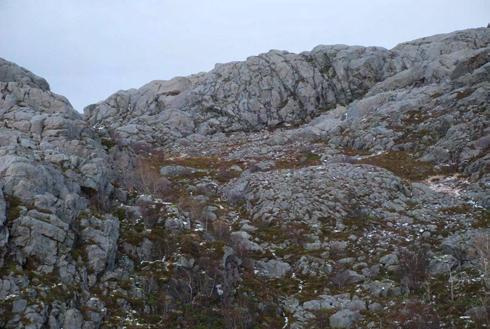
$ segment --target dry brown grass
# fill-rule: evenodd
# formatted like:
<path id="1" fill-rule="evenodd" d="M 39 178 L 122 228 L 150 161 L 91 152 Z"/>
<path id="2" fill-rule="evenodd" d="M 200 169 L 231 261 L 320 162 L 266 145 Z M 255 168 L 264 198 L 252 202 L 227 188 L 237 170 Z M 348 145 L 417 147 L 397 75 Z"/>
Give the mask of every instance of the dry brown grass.
<path id="1" fill-rule="evenodd" d="M 415 159 L 414 156 L 406 152 L 389 152 L 374 156 L 365 158 L 357 161 L 357 163 L 364 164 L 368 164 L 384 168 L 392 172 L 396 175 L 402 178 L 414 181 L 419 181 L 438 174 L 444 174 L 452 172 L 451 168 L 446 169 L 443 171 L 436 169 L 433 164 Z"/>
<path id="2" fill-rule="evenodd" d="M 429 263 L 429 259 L 426 250 L 420 247 L 416 247 L 411 250 L 402 247 L 398 252 L 400 267 L 399 273 L 401 278 L 401 282 L 408 290 L 412 292 L 420 290 L 429 277 L 429 273 L 428 269 Z"/>
<path id="3" fill-rule="evenodd" d="M 480 266 L 480 270 L 483 275 L 483 282 L 485 286 L 490 288 L 490 236 L 482 233 L 473 238 L 473 243 L 475 248 L 473 251 L 474 255 L 470 255 L 475 257 L 478 261 Z"/>
<path id="4" fill-rule="evenodd" d="M 438 315 L 434 308 L 429 305 L 423 304 L 419 301 L 415 300 L 409 300 L 405 305 L 400 311 L 397 318 L 393 321 L 398 324 L 399 324 L 399 328 L 406 329 L 437 329 L 441 328 L 440 320 Z"/>

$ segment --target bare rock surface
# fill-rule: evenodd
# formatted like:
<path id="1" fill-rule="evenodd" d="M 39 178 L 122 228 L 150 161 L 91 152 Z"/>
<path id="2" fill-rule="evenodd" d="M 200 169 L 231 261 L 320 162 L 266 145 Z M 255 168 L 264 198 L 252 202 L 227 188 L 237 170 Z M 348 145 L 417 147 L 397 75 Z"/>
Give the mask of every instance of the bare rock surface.
<path id="1" fill-rule="evenodd" d="M 164 81 L 153 81 L 140 88 L 117 92 L 105 100 L 87 107 L 83 116 L 73 110 L 68 100 L 51 92 L 46 81 L 16 64 L 0 59 L 0 328 L 60 328 L 87 329 L 110 328 L 378 328 L 380 324 L 398 323 L 400 327 L 466 328 L 488 324 L 489 200 L 490 28 L 477 28 L 428 37 L 403 43 L 392 49 L 343 45 L 321 46 L 300 54 L 274 50 L 237 63 L 219 64 L 210 72 Z"/>

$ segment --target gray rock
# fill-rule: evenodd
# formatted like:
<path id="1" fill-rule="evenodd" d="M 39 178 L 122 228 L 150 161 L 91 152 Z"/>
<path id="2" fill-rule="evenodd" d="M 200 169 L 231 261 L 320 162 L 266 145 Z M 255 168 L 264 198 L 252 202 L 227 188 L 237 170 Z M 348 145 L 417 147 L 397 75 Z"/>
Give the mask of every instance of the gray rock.
<path id="1" fill-rule="evenodd" d="M 75 309 L 71 309 L 67 310 L 65 314 L 65 318 L 63 322 L 63 328 L 66 329 L 82 329 L 83 320 L 83 316 L 79 310 Z"/>
<path id="2" fill-rule="evenodd" d="M 451 271 L 456 267 L 460 264 L 459 263 L 458 260 L 451 255 L 443 255 L 439 257 L 435 257 L 430 260 L 429 266 L 429 270 L 432 275 L 437 275 L 450 272 Z"/>
<path id="3" fill-rule="evenodd" d="M 328 274 L 332 272 L 333 266 L 331 265 L 325 260 L 321 258 L 309 256 L 301 256 L 295 266 L 299 270 L 301 274 L 306 275 L 313 276 L 324 275 Z"/>
<path id="4" fill-rule="evenodd" d="M 91 297 L 86 303 L 87 309 L 85 314 L 85 318 L 89 321 L 84 321 L 83 325 L 83 329 L 90 328 L 98 328 L 100 327 L 105 316 L 107 312 L 104 303 L 100 299 L 95 297 Z"/>
<path id="5" fill-rule="evenodd" d="M 273 127 L 285 123 L 299 123 L 318 113 L 319 109 L 335 108 L 338 102 L 347 103 L 363 94 L 378 81 L 395 72 L 395 65 L 385 65 L 392 54 L 386 49 L 374 47 L 352 47 L 338 45 L 317 47 L 310 52 L 299 55 L 274 50 L 258 56 L 248 58 L 247 61 L 218 65 L 209 73 L 174 79 L 169 81 L 154 81 L 137 90 L 130 90 L 119 92 L 103 102 L 85 108 L 86 116 L 91 124 L 101 123 L 116 129 L 125 136 L 140 136 L 147 141 L 157 141 L 158 137 L 139 131 L 143 126 L 158 127 L 158 133 L 165 137 L 188 135 L 194 132 L 202 134 L 210 134 L 222 131 L 255 130 L 267 127 Z M 189 116 L 189 112 L 201 117 L 198 121 Z M 129 130 L 129 126 L 138 128 Z M 182 108 L 188 109 L 185 113 Z"/>
<path id="6" fill-rule="evenodd" d="M 231 233 L 231 240 L 240 250 L 240 248 L 244 248 L 245 250 L 254 251 L 262 251 L 262 247 L 255 242 L 251 241 L 251 237 L 250 234 L 244 231 L 237 231 Z"/>
<path id="7" fill-rule="evenodd" d="M 300 219 L 315 225 L 321 217 L 343 218 L 350 215 L 351 199 L 355 198 L 361 207 L 374 216 L 385 216 L 390 209 L 385 209 L 387 201 L 396 197 L 404 198 L 409 189 L 402 181 L 388 172 L 372 166 L 356 165 L 341 163 L 331 163 L 324 166 L 311 167 L 295 170 L 286 170 L 264 173 L 260 172 L 241 177 L 227 186 L 225 192 L 229 199 L 239 199 L 246 200 L 248 209 L 253 218 L 268 221 L 276 219 L 283 221 L 292 221 Z"/>
<path id="8" fill-rule="evenodd" d="M 343 270 L 345 271 L 340 271 L 335 274 L 333 279 L 335 283 L 341 286 L 359 283 L 364 281 L 365 277 L 362 275 L 352 270 Z"/>
<path id="9" fill-rule="evenodd" d="M 111 217 L 100 219 L 93 217 L 91 218 L 82 220 L 81 225 L 83 229 L 81 233 L 81 239 L 86 244 L 84 248 L 87 254 L 89 268 L 97 275 L 106 270 L 113 270 L 117 251 L 117 241 L 119 237 L 119 221 Z"/>
<path id="10" fill-rule="evenodd" d="M 452 255 L 461 264 L 468 261 L 474 261 L 477 257 L 478 253 L 476 252 L 475 245 L 478 239 L 487 239 L 490 234 L 490 229 L 473 229 L 454 234 L 444 239 L 441 244 L 441 248 L 445 254 Z"/>
<path id="11" fill-rule="evenodd" d="M 12 305 L 12 312 L 15 313 L 23 313 L 26 308 L 27 304 L 27 300 L 23 299 L 16 299 Z"/>
<path id="12" fill-rule="evenodd" d="M 181 216 L 176 217 L 168 218 L 165 222 L 165 228 L 171 231 L 180 231 L 186 229 L 190 229 L 190 223 L 189 219 L 186 218 Z"/>
<path id="13" fill-rule="evenodd" d="M 14 223 L 12 227 L 12 238 L 18 250 L 17 257 L 24 260 L 28 257 L 34 257 L 37 261 L 46 266 L 46 270 L 51 273 L 53 266 L 57 264 L 61 253 L 62 254 L 70 251 L 74 240 L 74 233 L 69 231 L 69 225 L 56 216 L 39 212 L 35 210 L 31 210 L 24 216 L 19 217 Z"/>
<path id="14" fill-rule="evenodd" d="M 477 323 L 484 323 L 489 320 L 489 315 L 488 308 L 484 306 L 477 306 L 469 309 L 465 312 L 465 315 L 470 316 L 473 321 Z"/>
<path id="15" fill-rule="evenodd" d="M 345 265 L 354 263 L 355 259 L 353 257 L 349 257 L 347 258 L 343 258 L 338 260 L 337 263 L 340 264 Z"/>
<path id="16" fill-rule="evenodd" d="M 323 309 L 327 310 L 334 309 L 340 309 L 346 307 L 351 301 L 350 296 L 343 294 L 345 295 L 338 295 L 334 296 L 328 295 L 320 295 L 318 299 L 308 301 L 303 303 L 303 309 L 310 311 L 314 311 Z"/>
<path id="17" fill-rule="evenodd" d="M 246 232 L 251 233 L 255 232 L 257 229 L 256 227 L 246 222 L 247 223 L 245 223 L 241 226 L 241 230 Z"/>
<path id="18" fill-rule="evenodd" d="M 205 172 L 204 170 L 196 169 L 197 168 L 188 167 L 177 165 L 169 165 L 160 168 L 160 173 L 162 176 L 171 177 L 182 176 L 191 175 L 200 172 Z"/>
<path id="19" fill-rule="evenodd" d="M 488 166 L 488 97 L 490 89 L 490 29 L 480 28 L 429 37 L 401 44 L 391 50 L 376 47 L 320 46 L 307 53 L 295 54 L 275 50 L 243 61 L 216 66 L 211 72 L 165 81 L 154 81 L 138 89 L 123 91 L 85 109 L 85 119 L 75 112 L 66 99 L 50 92 L 45 80 L 12 63 L 0 59 L 0 278 L 0 312 L 0 327 L 99 329 L 107 312 L 103 302 L 91 295 L 94 290 L 113 300 L 114 314 L 125 314 L 132 322 L 161 311 L 161 304 L 173 312 L 181 311 L 174 299 L 189 288 L 189 278 L 197 284 L 215 281 L 206 264 L 208 256 L 198 257 L 200 247 L 216 239 L 214 227 L 202 232 L 199 221 L 213 222 L 219 217 L 234 229 L 224 249 L 222 299 L 236 294 L 242 268 L 250 269 L 254 261 L 257 275 L 298 284 L 298 292 L 259 304 L 255 314 L 267 310 L 286 310 L 291 328 L 303 328 L 319 309 L 336 309 L 330 320 L 331 327 L 352 327 L 366 309 L 366 301 L 350 294 L 326 295 L 327 289 L 314 291 L 316 297 L 301 304 L 302 289 L 330 272 L 335 259 L 345 267 L 334 278 L 340 290 L 344 284 L 362 283 L 357 291 L 384 298 L 388 307 L 401 290 L 392 280 L 374 281 L 380 273 L 376 259 L 389 270 L 397 270 L 397 258 L 390 253 L 400 243 L 442 241 L 443 258 L 431 255 L 430 274 L 444 273 L 445 268 L 479 267 L 474 237 L 489 235 L 485 230 L 461 231 L 481 220 L 482 208 L 490 205 Z M 184 166 L 162 166 L 162 176 L 190 178 L 176 182 L 176 195 L 162 191 L 157 195 L 137 184 L 138 177 L 132 171 L 150 154 L 165 154 L 165 158 L 208 157 L 224 161 L 206 171 Z M 201 204 L 203 210 L 192 223 L 172 204 L 165 202 L 189 196 Z M 235 245 L 246 245 L 246 249 L 273 255 L 274 259 L 256 260 L 257 254 L 242 259 Z M 262 235 L 265 225 L 276 225 L 282 232 L 281 239 L 270 241 Z M 426 177 L 448 169 L 458 171 L 464 176 Z M 56 294 L 57 289 L 73 289 L 75 295 Z M 368 311 L 379 312 L 382 306 L 371 302 Z M 451 235 L 444 239 L 438 229 L 443 225 Z M 304 253 L 297 254 L 294 244 L 304 248 Z M 404 161 L 391 166 L 398 155 Z M 115 212 L 121 222 L 105 212 Z M 126 326 L 122 319 L 114 326 Z"/>
<path id="20" fill-rule="evenodd" d="M 256 266 L 259 275 L 264 276 L 270 278 L 282 278 L 291 270 L 291 266 L 288 263 L 273 259 L 266 261 L 260 261 L 256 262 Z"/>
<path id="21" fill-rule="evenodd" d="M 351 328 L 354 324 L 357 321 L 361 319 L 361 315 L 357 312 L 348 310 L 341 310 L 332 315 L 329 319 L 329 323 L 332 328 Z"/>
<path id="22" fill-rule="evenodd" d="M 383 306 L 380 304 L 376 302 L 375 302 L 368 305 L 368 309 L 370 312 L 374 312 L 377 313 L 383 311 Z"/>
<path id="23" fill-rule="evenodd" d="M 9 232 L 7 227 L 6 224 L 6 219 L 7 219 L 6 215 L 7 207 L 6 203 L 1 186 L 0 187 L 0 250 L 3 250 L 8 241 L 9 236 Z M 0 264 L 2 264 L 2 261 L 3 257 L 2 252 L 0 252 Z"/>
<path id="24" fill-rule="evenodd" d="M 396 253 L 392 253 L 394 254 L 389 254 L 384 256 L 380 258 L 379 263 L 386 267 L 394 265 L 397 265 L 399 262 L 398 257 Z"/>
<path id="25" fill-rule="evenodd" d="M 20 82 L 35 88 L 39 88 L 45 91 L 49 91 L 49 86 L 45 79 L 39 77 L 35 75 L 29 71 L 23 68 L 5 60 L 0 57 L 0 82 Z"/>
<path id="26" fill-rule="evenodd" d="M 363 284 L 363 288 L 367 290 L 372 295 L 376 297 L 398 296 L 402 293 L 400 287 L 396 286 L 395 282 L 385 279 L 387 280 L 379 281 L 377 280 Z"/>

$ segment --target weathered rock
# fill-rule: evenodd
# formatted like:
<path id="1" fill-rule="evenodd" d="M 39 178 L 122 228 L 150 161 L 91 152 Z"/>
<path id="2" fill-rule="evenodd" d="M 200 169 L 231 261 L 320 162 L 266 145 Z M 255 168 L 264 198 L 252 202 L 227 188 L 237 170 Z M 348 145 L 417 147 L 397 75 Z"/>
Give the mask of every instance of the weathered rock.
<path id="1" fill-rule="evenodd" d="M 19 217 L 15 222 L 12 228 L 12 239 L 18 249 L 16 257 L 24 263 L 27 257 L 32 257 L 42 266 L 44 271 L 51 272 L 62 256 L 70 251 L 73 243 L 74 237 L 73 233 L 69 231 L 69 226 L 56 216 L 42 213 L 35 210 L 31 210 L 24 216 Z"/>
<path id="2" fill-rule="evenodd" d="M 244 176 L 227 187 L 225 192 L 229 199 L 236 199 L 238 195 L 247 202 L 247 206 L 253 218 L 268 221 L 279 219 L 283 221 L 292 221 L 300 219 L 309 223 L 315 223 L 326 217 L 340 218 L 357 215 L 352 212 L 352 198 L 357 201 L 357 212 L 367 215 L 387 217 L 393 209 L 388 201 L 394 200 L 393 204 L 397 203 L 402 205 L 406 202 L 409 189 L 403 182 L 389 172 L 370 166 L 332 163 L 323 166 L 311 167 L 298 170 L 285 170 L 269 173 L 256 173 Z"/>
<path id="3" fill-rule="evenodd" d="M 465 315 L 470 316 L 473 321 L 477 323 L 484 323 L 488 321 L 489 317 L 489 312 L 487 307 L 483 306 L 478 306 L 468 309 L 465 313 Z"/>
<path id="4" fill-rule="evenodd" d="M 30 86 L 39 88 L 48 92 L 49 86 L 45 79 L 39 77 L 35 75 L 31 72 L 23 68 L 5 60 L 0 57 L 0 82 L 20 82 Z"/>
<path id="5" fill-rule="evenodd" d="M 389 254 L 382 257 L 379 262 L 381 264 L 385 267 L 396 265 L 399 263 L 398 257 L 396 253 L 392 253 L 394 254 Z"/>
<path id="6" fill-rule="evenodd" d="M 124 138 L 140 138 L 148 142 L 157 141 L 158 137 L 149 135 L 156 132 L 167 140 L 175 136 L 189 135 L 193 133 L 208 134 L 221 131 L 256 130 L 267 127 L 274 127 L 285 123 L 292 124 L 303 122 L 325 109 L 333 108 L 339 103 L 345 104 L 361 96 L 378 81 L 394 73 L 401 64 L 397 60 L 390 62 L 391 54 L 387 49 L 372 47 L 353 47 L 339 45 L 317 47 L 310 52 L 298 55 L 274 50 L 262 55 L 248 58 L 247 61 L 218 65 L 210 73 L 175 79 L 168 81 L 154 81 L 137 90 L 131 90 L 119 92 L 103 102 L 85 108 L 86 116 L 91 124 L 102 124 L 117 130 L 119 135 Z"/>
<path id="7" fill-rule="evenodd" d="M 83 303 L 90 295 L 85 284 L 85 262 L 94 264 L 104 262 L 103 272 L 114 266 L 116 245 L 103 241 L 85 231 L 85 241 L 80 235 L 79 221 L 82 213 L 99 212 L 108 208 L 113 189 L 112 184 L 113 176 L 108 156 L 97 135 L 63 97 L 50 92 L 47 82 L 15 64 L 0 59 L 0 247 L 0 263 L 6 266 L 0 277 L 0 295 L 21 297 L 12 300 L 19 315 L 10 319 L 0 319 L 0 326 L 26 328 L 63 327 L 63 319 L 76 318 L 71 324 L 67 322 L 65 327 L 81 328 L 83 321 L 81 314 L 66 310 L 72 308 L 69 304 Z M 103 255 L 89 250 L 94 243 L 104 250 Z M 118 236 L 118 226 L 112 231 L 107 229 L 106 234 Z M 74 296 L 73 291 L 82 292 L 82 297 Z M 79 256 L 79 251 L 86 248 L 88 252 Z M 5 310 L 2 303 L 0 311 L 3 315 Z"/>
<path id="8" fill-rule="evenodd" d="M 468 261 L 475 261 L 479 256 L 478 250 L 476 250 L 478 242 L 483 243 L 483 244 L 488 243 L 490 233 L 490 229 L 483 229 L 479 230 L 470 230 L 452 235 L 444 239 L 441 244 L 441 247 L 444 253 L 451 255 L 461 264 Z"/>
<path id="9" fill-rule="evenodd" d="M 406 42 L 392 49 L 338 45 L 316 47 L 313 51 L 296 54 L 275 50 L 234 63 L 218 65 L 211 72 L 165 81 L 154 81 L 140 88 L 118 92 L 106 100 L 86 108 L 85 119 L 73 110 L 67 99 L 50 92 L 46 80 L 0 58 L 0 328 L 70 328 L 91 329 L 140 326 L 188 326 L 194 319 L 178 317 L 189 302 L 213 325 L 222 326 L 222 305 L 249 328 L 261 319 L 259 326 L 303 328 L 320 325 L 342 328 L 358 326 L 376 327 L 376 322 L 362 321 L 360 312 L 377 312 L 377 317 L 398 315 L 400 308 L 393 302 L 401 292 L 397 274 L 401 264 L 395 252 L 400 245 L 429 248 L 429 274 L 469 275 L 468 290 L 479 291 L 482 279 L 488 285 L 481 259 L 487 231 L 487 209 L 490 204 L 488 165 L 489 155 L 490 28 L 478 28 Z M 463 314 L 445 314 L 448 323 L 463 324 Z M 456 310 L 448 298 L 439 310 Z M 261 301 L 250 308 L 242 298 Z M 153 188 L 155 174 L 164 188 Z M 471 309 L 466 316 L 472 316 L 482 310 Z M 350 292 L 330 295 L 335 290 Z M 420 305 L 427 314 L 431 307 Z M 219 325 L 211 322 L 219 316 Z"/>
<path id="10" fill-rule="evenodd" d="M 65 318 L 63 324 L 63 328 L 68 329 L 81 329 L 83 324 L 83 316 L 79 310 L 75 309 L 68 309 L 65 314 Z"/>
<path id="11" fill-rule="evenodd" d="M 177 165 L 169 165 L 160 168 L 160 174 L 163 176 L 171 177 L 178 176 L 183 176 L 195 174 L 201 172 L 205 172 L 205 171 L 190 167 L 188 167 Z"/>
<path id="12" fill-rule="evenodd" d="M 247 232 L 243 231 L 237 231 L 231 233 L 231 239 L 234 244 L 239 248 L 244 248 L 245 250 L 254 251 L 262 251 L 262 248 L 256 243 L 252 241 L 250 241 L 251 237 Z"/>
<path id="13" fill-rule="evenodd" d="M 384 297 L 389 296 L 397 296 L 401 294 L 401 290 L 399 286 L 398 288 L 394 282 L 390 280 L 386 280 L 380 281 L 377 280 L 375 281 L 363 284 L 363 288 L 367 290 L 368 290 L 371 295 L 379 297 L 380 296 Z"/>
<path id="14" fill-rule="evenodd" d="M 4 200 L 3 190 L 0 185 L 0 250 L 6 250 L 4 248 L 6 245 L 8 241 L 9 236 L 9 232 L 7 226 L 6 227 L 7 213 L 7 206 L 5 198 Z M 3 264 L 3 255 L 5 251 L 2 252 L 0 251 L 0 266 L 4 265 Z"/>
<path id="15" fill-rule="evenodd" d="M 266 261 L 257 261 L 256 266 L 259 275 L 265 276 L 271 278 L 282 278 L 291 270 L 291 266 L 288 263 L 274 259 Z"/>
<path id="16" fill-rule="evenodd" d="M 430 262 L 429 266 L 429 270 L 432 275 L 436 275 L 449 272 L 459 265 L 459 263 L 457 259 L 451 255 L 445 255 L 438 257 L 434 257 Z"/>
<path id="17" fill-rule="evenodd" d="M 324 259 L 310 256 L 301 256 L 295 266 L 297 267 L 301 274 L 313 276 L 324 275 L 328 274 L 332 272 L 333 266 Z"/>
<path id="18" fill-rule="evenodd" d="M 332 328 L 351 328 L 355 322 L 359 320 L 362 316 L 358 312 L 347 310 L 341 310 L 329 317 L 329 323 Z"/>
<path id="19" fill-rule="evenodd" d="M 113 270 L 117 249 L 117 241 L 119 237 L 119 222 L 115 219 L 110 217 L 102 219 L 92 217 L 88 219 L 83 219 L 81 222 L 82 231 L 81 232 L 81 239 L 86 243 L 85 250 L 87 254 L 89 268 L 97 275 L 106 270 Z"/>

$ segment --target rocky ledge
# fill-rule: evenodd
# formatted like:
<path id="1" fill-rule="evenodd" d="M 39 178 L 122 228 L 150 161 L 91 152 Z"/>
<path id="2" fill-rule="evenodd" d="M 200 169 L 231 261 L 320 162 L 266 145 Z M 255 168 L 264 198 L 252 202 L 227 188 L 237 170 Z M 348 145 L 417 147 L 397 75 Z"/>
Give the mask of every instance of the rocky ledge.
<path id="1" fill-rule="evenodd" d="M 274 50 L 240 62 L 218 65 L 210 72 L 164 81 L 154 81 L 140 88 L 118 92 L 102 102 L 87 106 L 84 116 L 74 111 L 67 99 L 51 92 L 47 82 L 25 69 L 0 58 L 0 328 L 54 329 L 147 328 L 484 328 L 490 325 L 490 250 L 489 178 L 490 114 L 490 28 L 477 28 L 424 38 L 401 44 L 392 49 L 340 45 L 320 46 L 300 54 Z"/>

